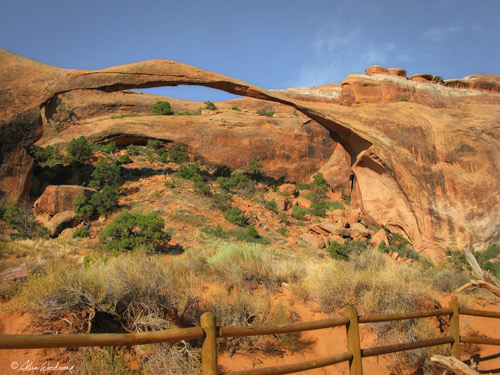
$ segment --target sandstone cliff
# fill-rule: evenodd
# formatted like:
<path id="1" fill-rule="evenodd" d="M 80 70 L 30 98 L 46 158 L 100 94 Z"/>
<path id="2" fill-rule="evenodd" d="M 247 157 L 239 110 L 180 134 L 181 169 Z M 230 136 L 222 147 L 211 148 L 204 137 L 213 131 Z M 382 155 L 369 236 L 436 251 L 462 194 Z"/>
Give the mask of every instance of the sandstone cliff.
<path id="1" fill-rule="evenodd" d="M 354 179 L 353 201 L 362 211 L 366 219 L 402 233 L 418 248 L 441 247 L 488 241 L 498 235 L 500 219 L 500 175 L 498 168 L 500 157 L 500 100 L 498 76 L 477 75 L 447 82 L 426 74 L 407 79 L 401 70 L 377 67 L 367 71 L 368 75 L 351 75 L 339 86 L 305 89 L 292 89 L 281 92 L 265 90 L 241 81 L 172 61 L 154 60 L 95 71 L 68 70 L 43 65 L 0 49 L 0 62 L 3 68 L 0 74 L 0 163 L 0 187 L 7 196 L 18 198 L 29 190 L 29 172 L 32 162 L 24 149 L 41 138 L 50 104 L 57 96 L 78 90 L 118 91 L 128 89 L 182 84 L 207 86 L 235 94 L 273 102 L 292 107 L 328 129 L 332 138 L 341 144 L 350 157 Z"/>

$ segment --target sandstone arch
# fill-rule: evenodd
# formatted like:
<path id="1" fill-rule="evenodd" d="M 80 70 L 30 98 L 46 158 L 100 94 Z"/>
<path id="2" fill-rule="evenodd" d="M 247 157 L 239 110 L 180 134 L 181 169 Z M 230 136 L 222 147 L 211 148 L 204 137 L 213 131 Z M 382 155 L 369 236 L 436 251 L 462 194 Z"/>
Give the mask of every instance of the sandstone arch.
<path id="1" fill-rule="evenodd" d="M 93 71 L 62 69 L 41 64 L 0 49 L 0 62 L 3 68 L 0 74 L 0 189 L 8 196 L 18 200 L 29 188 L 29 172 L 32 162 L 24 150 L 41 136 L 43 123 L 42 114 L 46 104 L 57 95 L 75 90 L 92 89 L 107 91 L 163 86 L 200 85 L 222 90 L 238 95 L 276 102 L 291 106 L 326 127 L 334 139 L 342 145 L 350 155 L 357 185 L 353 199 L 367 217 L 381 224 L 393 225 L 406 234 L 415 246 L 422 247 L 432 244 L 443 246 L 483 241 L 493 238 L 497 234 L 495 226 L 500 222 L 500 178 L 497 167 L 500 156 L 498 121 L 500 117 L 500 101 L 498 93 L 441 87 L 421 86 L 431 84 L 407 81 L 404 77 L 385 79 L 371 79 L 370 84 L 377 86 L 375 97 L 388 90 L 403 86 L 405 93 L 414 93 L 415 100 L 428 101 L 434 94 L 443 110 L 416 103 L 387 103 L 382 100 L 379 106 L 371 96 L 367 101 L 375 104 L 363 105 L 357 100 L 356 77 L 345 80 L 344 85 L 350 99 L 348 105 L 340 105 L 341 101 L 308 100 L 307 95 L 299 100 L 292 92 L 269 91 L 232 78 L 169 60 L 153 60 Z M 455 147 L 465 139 L 473 151 Z M 379 200 L 369 198 L 377 191 L 386 198 Z M 385 210 L 390 209 L 397 206 L 396 214 L 380 214 Z M 369 96 L 364 85 L 363 97 Z"/>

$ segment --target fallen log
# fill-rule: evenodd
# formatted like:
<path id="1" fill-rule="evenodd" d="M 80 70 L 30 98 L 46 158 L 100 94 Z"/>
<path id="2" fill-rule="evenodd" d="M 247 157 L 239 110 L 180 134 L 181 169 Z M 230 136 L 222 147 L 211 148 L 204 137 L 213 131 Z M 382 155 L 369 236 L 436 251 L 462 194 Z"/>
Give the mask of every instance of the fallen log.
<path id="1" fill-rule="evenodd" d="M 480 373 L 468 366 L 466 364 L 455 358 L 450 356 L 435 355 L 431 357 L 431 361 L 436 362 L 448 369 L 459 375 L 480 375 Z"/>

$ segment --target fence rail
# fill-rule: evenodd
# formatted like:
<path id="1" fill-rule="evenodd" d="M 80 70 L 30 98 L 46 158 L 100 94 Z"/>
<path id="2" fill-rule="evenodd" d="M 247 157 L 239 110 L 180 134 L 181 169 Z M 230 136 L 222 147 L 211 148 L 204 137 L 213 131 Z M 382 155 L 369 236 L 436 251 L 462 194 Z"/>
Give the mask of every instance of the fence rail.
<path id="1" fill-rule="evenodd" d="M 0 334 L 0 349 L 30 349 L 64 347 L 109 346 L 136 345 L 187 340 L 203 339 L 202 354 L 202 375 L 217 375 L 217 339 L 225 337 L 240 337 L 291 333 L 346 326 L 347 348 L 346 352 L 308 361 L 286 365 L 232 372 L 224 375 L 271 375 L 288 374 L 332 365 L 349 361 L 350 375 L 363 375 L 362 358 L 439 345 L 451 344 L 451 353 L 456 359 L 461 359 L 460 343 L 471 343 L 483 345 L 500 345 L 500 338 L 460 336 L 459 315 L 465 315 L 492 318 L 500 318 L 500 312 L 495 312 L 464 308 L 460 308 L 456 301 L 451 301 L 449 308 L 408 313 L 375 315 L 359 315 L 354 307 L 347 308 L 344 317 L 308 322 L 303 322 L 279 325 L 241 327 L 236 326 L 217 327 L 215 315 L 211 312 L 202 314 L 199 327 L 173 329 L 154 332 L 115 334 L 78 334 L 44 335 L 18 335 Z M 358 324 L 386 322 L 407 319 L 415 319 L 440 316 L 450 316 L 450 336 L 433 338 L 412 342 L 361 349 Z"/>

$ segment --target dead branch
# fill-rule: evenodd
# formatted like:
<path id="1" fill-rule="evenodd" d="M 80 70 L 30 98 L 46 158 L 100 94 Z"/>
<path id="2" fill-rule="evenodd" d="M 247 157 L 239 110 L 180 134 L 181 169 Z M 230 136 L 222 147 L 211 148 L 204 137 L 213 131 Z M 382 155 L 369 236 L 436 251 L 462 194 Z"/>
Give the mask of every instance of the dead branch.
<path id="1" fill-rule="evenodd" d="M 450 356 L 449 357 L 440 355 L 435 355 L 431 357 L 431 361 L 436 362 L 448 369 L 459 375 L 480 375 L 480 373 L 466 365 L 466 364 L 455 358 Z"/>
<path id="2" fill-rule="evenodd" d="M 491 292 L 500 298 L 500 282 L 492 275 L 488 272 L 483 270 L 472 253 L 469 248 L 465 248 L 464 251 L 466 258 L 472 269 L 474 274 L 481 280 L 472 280 L 468 283 L 457 289 L 456 294 L 466 289 L 470 289 L 483 288 Z"/>

